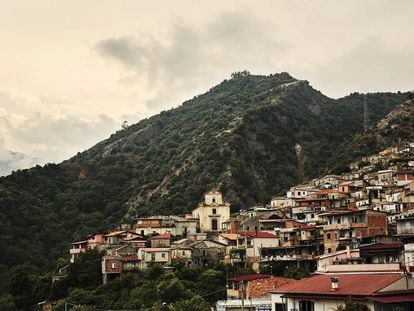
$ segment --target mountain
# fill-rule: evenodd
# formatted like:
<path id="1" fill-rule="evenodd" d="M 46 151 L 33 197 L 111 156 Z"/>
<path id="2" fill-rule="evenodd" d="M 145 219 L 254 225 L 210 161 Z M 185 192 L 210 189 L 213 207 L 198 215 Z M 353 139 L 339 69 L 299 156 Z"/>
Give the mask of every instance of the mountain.
<path id="1" fill-rule="evenodd" d="M 359 133 L 343 143 L 327 162 L 331 172 L 340 173 L 347 170 L 348 164 L 359 159 L 362 156 L 377 153 L 385 148 L 397 146 L 403 143 L 410 143 L 414 142 L 414 100 L 410 99 L 400 104 L 382 119 L 377 123 L 366 131 Z"/>
<path id="2" fill-rule="evenodd" d="M 183 103 L 180 107 L 166 111 L 117 132 L 88 150 L 60 164 L 50 164 L 16 172 L 0 179 L 0 235 L 0 280 L 7 280 L 13 271 L 7 268 L 28 264 L 33 271 L 49 269 L 56 258 L 67 255 L 68 242 L 83 238 L 94 231 L 102 231 L 123 221 L 133 221 L 134 217 L 160 213 L 177 214 L 189 212 L 202 197 L 203 192 L 218 187 L 235 210 L 256 204 L 268 202 L 271 196 L 282 193 L 291 186 L 305 179 L 314 177 L 325 171 L 326 163 L 340 145 L 363 130 L 363 109 L 364 95 L 356 94 L 337 100 L 329 98 L 310 86 L 307 81 L 298 80 L 286 73 L 258 76 L 242 72 L 233 74 L 231 79 L 224 81 L 203 94 Z M 369 119 L 373 125 L 408 97 L 405 93 L 374 93 L 365 95 L 370 110 Z M 0 291 L 7 290 L 7 281 L 0 283 Z"/>
<path id="3" fill-rule="evenodd" d="M 28 156 L 22 153 L 10 151 L 0 147 L 0 176 L 10 174 L 14 170 L 21 168 L 27 168 L 32 167 L 36 163 L 36 159 Z"/>

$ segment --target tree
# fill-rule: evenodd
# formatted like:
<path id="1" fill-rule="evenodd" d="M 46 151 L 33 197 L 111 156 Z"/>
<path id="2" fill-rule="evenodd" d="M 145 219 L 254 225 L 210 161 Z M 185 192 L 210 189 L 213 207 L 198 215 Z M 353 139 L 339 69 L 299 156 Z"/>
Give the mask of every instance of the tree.
<path id="1" fill-rule="evenodd" d="M 91 249 L 83 253 L 81 253 L 77 260 L 68 268 L 68 281 L 71 286 L 76 287 L 84 288 L 93 287 L 97 287 L 102 283 L 101 264 L 102 253 L 95 249 Z"/>
<path id="2" fill-rule="evenodd" d="M 303 269 L 299 267 L 293 267 L 290 267 L 284 272 L 283 277 L 296 279 L 300 279 L 305 277 L 308 275 L 306 271 Z"/>
<path id="3" fill-rule="evenodd" d="M 211 306 L 200 296 L 199 295 L 195 295 L 190 299 L 177 302 L 172 305 L 168 307 L 168 310 L 177 311 L 186 311 L 190 310 L 195 311 L 209 311 L 211 310 Z"/>
<path id="4" fill-rule="evenodd" d="M 247 70 L 242 70 L 244 71 L 233 72 L 231 75 L 231 77 L 232 79 L 240 77 L 249 76 L 250 74 L 251 73 Z"/>

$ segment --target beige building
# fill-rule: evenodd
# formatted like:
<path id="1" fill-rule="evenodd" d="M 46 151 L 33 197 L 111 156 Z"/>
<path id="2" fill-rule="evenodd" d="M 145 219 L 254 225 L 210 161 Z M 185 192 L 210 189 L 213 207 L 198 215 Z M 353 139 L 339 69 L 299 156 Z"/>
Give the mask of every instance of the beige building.
<path id="1" fill-rule="evenodd" d="M 346 303 L 357 302 L 364 305 L 371 311 L 411 310 L 414 302 L 414 297 L 413 280 L 411 276 L 397 271 L 395 272 L 375 272 L 351 274 L 349 273 L 329 273 L 317 275 L 303 279 L 297 282 L 283 286 L 271 292 L 272 311 L 294 310 L 301 311 L 318 311 L 337 310 L 339 306 L 345 306 Z"/>
<path id="2" fill-rule="evenodd" d="M 230 204 L 226 202 L 223 202 L 221 193 L 215 190 L 211 190 L 205 194 L 205 201 L 198 204 L 198 205 L 192 212 L 192 217 L 199 220 L 200 231 L 204 232 L 218 232 L 222 230 L 222 225 L 230 219 Z"/>

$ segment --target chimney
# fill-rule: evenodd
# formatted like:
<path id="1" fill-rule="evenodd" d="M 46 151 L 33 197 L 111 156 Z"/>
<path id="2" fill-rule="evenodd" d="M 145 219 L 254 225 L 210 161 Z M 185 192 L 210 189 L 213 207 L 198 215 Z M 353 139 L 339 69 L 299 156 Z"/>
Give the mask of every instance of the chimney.
<path id="1" fill-rule="evenodd" d="M 338 290 L 339 288 L 339 279 L 334 277 L 332 277 L 331 280 L 331 290 L 334 291 Z"/>

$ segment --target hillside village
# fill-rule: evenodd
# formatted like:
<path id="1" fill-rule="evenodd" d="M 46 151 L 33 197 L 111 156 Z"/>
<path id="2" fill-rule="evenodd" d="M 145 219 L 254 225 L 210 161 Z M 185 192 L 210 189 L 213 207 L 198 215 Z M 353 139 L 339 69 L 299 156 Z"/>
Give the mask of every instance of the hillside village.
<path id="1" fill-rule="evenodd" d="M 102 259 L 102 282 L 107 283 L 125 273 L 146 269 L 156 263 L 168 269 L 178 263 L 191 268 L 214 266 L 219 262 L 243 268 L 250 267 L 258 273 L 275 262 L 281 263 L 286 267 L 299 267 L 317 276 L 299 281 L 257 274 L 231 279 L 227 292 L 227 300 L 217 302 L 217 310 L 244 310 L 244 300 L 248 301 L 250 310 L 322 310 L 322 304 L 337 306 L 348 297 L 365 302 L 373 310 L 379 306 L 384 310 L 396 303 L 406 307 L 413 301 L 414 285 L 410 272 L 414 272 L 414 142 L 386 149 L 376 154 L 368 155 L 349 165 L 349 172 L 341 175 L 327 175 L 290 188 L 284 197 L 275 197 L 265 206 L 257 206 L 231 214 L 231 207 L 216 188 L 205 193 L 203 200 L 187 216 L 163 215 L 139 218 L 133 226 L 122 225 L 117 231 L 90 234 L 84 240 L 71 243 L 70 254 L 71 262 L 88 249 L 98 249 L 106 252 Z M 371 281 L 375 286 L 367 286 Z"/>

